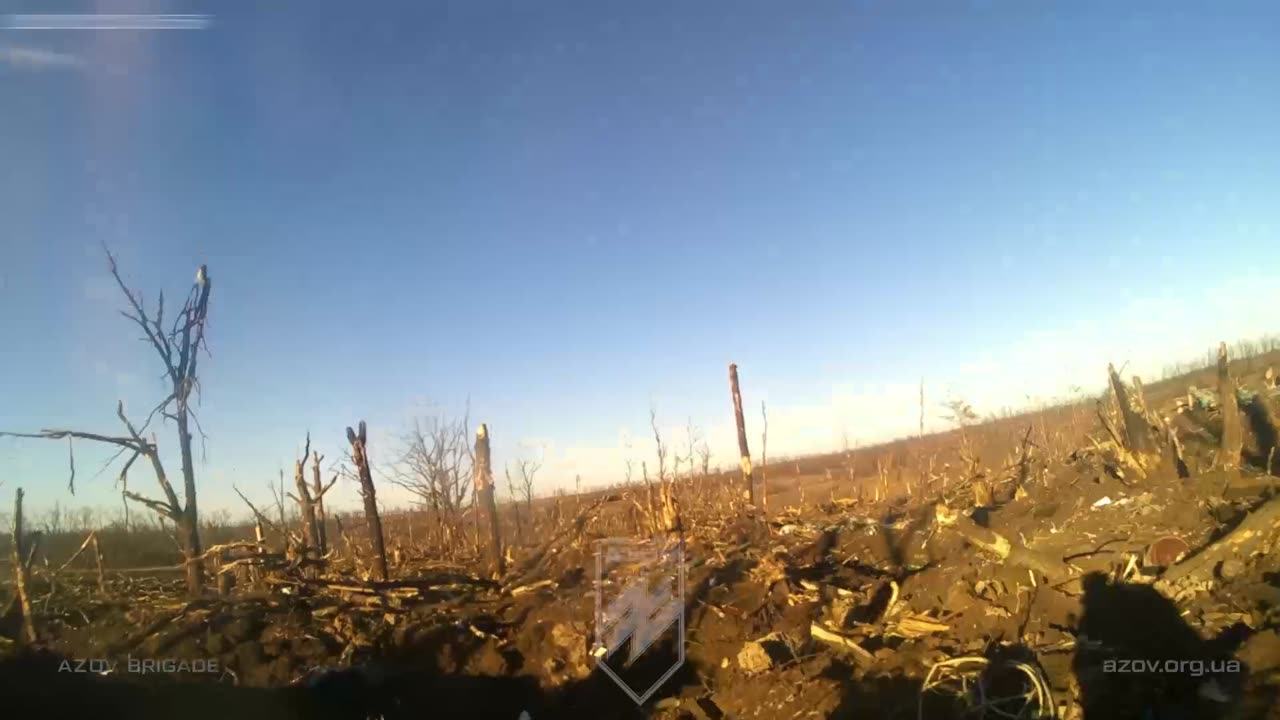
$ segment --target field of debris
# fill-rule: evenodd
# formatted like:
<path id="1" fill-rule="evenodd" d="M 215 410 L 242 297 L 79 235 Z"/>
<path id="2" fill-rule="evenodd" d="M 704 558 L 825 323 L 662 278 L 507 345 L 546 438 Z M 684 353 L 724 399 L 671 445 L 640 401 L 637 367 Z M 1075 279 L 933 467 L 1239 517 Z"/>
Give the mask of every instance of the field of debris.
<path id="1" fill-rule="evenodd" d="M 225 716 L 438 718 L 765 718 L 1280 718 L 1280 561 L 1272 551 L 1280 533 L 1280 501 L 1275 495 L 1280 352 L 1227 361 L 1224 348 L 1220 365 L 1149 385 L 1100 367 L 1111 391 L 1101 398 L 983 423 L 959 406 L 956 430 L 869 448 L 754 467 L 755 503 L 740 472 L 712 473 L 662 447 L 641 478 L 623 486 L 496 508 L 496 521 L 440 511 L 380 518 L 381 543 L 361 518 L 298 524 L 255 507 L 258 524 L 207 550 L 207 593 L 192 600 L 182 573 L 127 573 L 113 565 L 111 543 L 78 536 L 70 552 L 50 557 L 19 531 L 6 548 L 0 629 L 0 696 L 10 709 L 115 717 Z M 640 706 L 595 666 L 596 542 L 619 536 L 662 537 L 683 543 L 684 664 Z M 295 470 L 304 507 L 324 497 L 317 458 L 313 482 L 306 452 Z M 675 639 L 654 643 L 643 659 L 659 669 L 672 663 Z M 359 469 L 364 429 L 349 436 Z"/>

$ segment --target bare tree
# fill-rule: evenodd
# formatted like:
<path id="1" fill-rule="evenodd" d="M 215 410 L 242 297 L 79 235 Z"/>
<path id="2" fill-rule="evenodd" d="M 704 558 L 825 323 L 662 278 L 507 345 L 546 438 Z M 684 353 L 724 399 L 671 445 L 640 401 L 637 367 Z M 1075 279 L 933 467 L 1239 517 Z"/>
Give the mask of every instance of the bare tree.
<path id="1" fill-rule="evenodd" d="M 979 417 L 970 404 L 958 397 L 952 397 L 942 405 L 949 413 L 944 417 L 959 428 L 960 436 L 960 457 L 965 466 L 966 479 L 970 479 L 977 475 L 980 462 L 979 458 L 976 454 L 968 429 L 979 421 Z"/>
<path id="2" fill-rule="evenodd" d="M 432 514 L 440 534 L 439 539 L 445 546 L 451 546 L 461 537 L 464 506 L 471 491 L 473 471 L 472 449 L 469 444 L 469 414 L 457 422 L 441 417 L 428 420 L 415 419 L 413 427 L 401 437 L 401 451 L 398 461 L 388 474 L 391 482 L 413 493 Z"/>
<path id="3" fill-rule="evenodd" d="M 658 477 L 657 498 L 654 494 L 654 488 L 648 481 L 647 469 L 642 465 L 648 493 L 651 526 L 654 532 L 679 530 L 680 526 L 674 493 L 674 475 L 678 474 L 679 458 L 676 459 L 674 471 L 669 473 L 666 464 L 669 448 L 662 438 L 656 415 L 656 408 L 651 406 L 650 419 L 655 441 L 658 464 Z"/>
<path id="4" fill-rule="evenodd" d="M 323 457 L 317 452 L 312 455 L 310 435 L 307 433 L 305 446 L 301 455 L 295 462 L 294 478 L 297 495 L 289 494 L 300 509 L 300 521 L 302 532 L 302 557 L 317 560 L 324 554 L 321 528 L 324 523 L 322 497 L 337 480 L 336 474 L 328 486 L 320 486 L 320 463 Z M 309 487 L 305 475 L 305 465 L 309 459 L 313 459 L 315 487 Z"/>
<path id="5" fill-rule="evenodd" d="M 78 439 L 114 445 L 119 448 L 109 463 L 124 454 L 129 453 L 118 480 L 124 498 L 145 505 L 162 517 L 174 521 L 181 550 L 185 558 L 187 590 L 192 595 L 201 594 L 204 582 L 203 550 L 201 545 L 192 441 L 192 428 L 204 435 L 189 401 L 199 395 L 198 359 L 202 350 L 208 355 L 205 333 L 211 284 L 206 265 L 201 265 L 185 301 L 170 324 L 166 327 L 164 294 L 160 292 L 154 313 L 147 313 L 141 293 L 130 289 L 122 279 L 115 257 L 106 251 L 109 269 L 130 308 L 119 312 L 138 327 L 163 364 L 170 392 L 150 413 L 140 428 L 126 418 L 122 401 L 117 406 L 117 416 L 128 431 L 128 436 L 114 436 L 60 429 L 43 429 L 36 433 L 0 433 L 7 436 L 53 439 Z M 156 415 L 175 422 L 183 477 L 183 498 L 181 502 L 169 481 L 160 459 L 154 434 L 149 441 L 142 436 Z M 149 460 L 165 498 L 157 501 L 128 491 L 126 473 L 140 456 Z M 74 454 L 69 451 L 71 466 L 70 491 L 74 494 Z"/>
<path id="6" fill-rule="evenodd" d="M 542 466 L 541 461 L 529 460 L 521 460 L 517 463 L 520 476 L 520 494 L 525 504 L 531 523 L 533 522 L 533 510 L 534 488 L 536 473 Z"/>

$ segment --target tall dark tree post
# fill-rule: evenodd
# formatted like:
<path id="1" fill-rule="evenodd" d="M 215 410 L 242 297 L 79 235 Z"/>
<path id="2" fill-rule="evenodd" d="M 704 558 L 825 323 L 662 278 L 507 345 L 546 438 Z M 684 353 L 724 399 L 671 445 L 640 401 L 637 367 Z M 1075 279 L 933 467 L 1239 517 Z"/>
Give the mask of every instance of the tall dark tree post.
<path id="1" fill-rule="evenodd" d="M 740 456 L 741 467 L 745 483 L 749 491 L 749 498 L 752 505 L 757 505 L 759 500 L 759 492 L 754 481 L 745 424 L 741 395 L 739 385 L 738 369 L 736 364 L 732 363 L 729 366 L 729 376 Z"/>
<path id="2" fill-rule="evenodd" d="M 376 493 L 371 472 L 371 464 L 367 454 L 367 431 L 365 422 L 361 420 L 358 433 L 350 427 L 346 428 L 347 437 L 352 450 L 352 459 L 356 466 L 368 529 L 374 554 L 374 570 L 379 580 L 388 581 L 389 575 L 382 526 L 376 500 Z"/>

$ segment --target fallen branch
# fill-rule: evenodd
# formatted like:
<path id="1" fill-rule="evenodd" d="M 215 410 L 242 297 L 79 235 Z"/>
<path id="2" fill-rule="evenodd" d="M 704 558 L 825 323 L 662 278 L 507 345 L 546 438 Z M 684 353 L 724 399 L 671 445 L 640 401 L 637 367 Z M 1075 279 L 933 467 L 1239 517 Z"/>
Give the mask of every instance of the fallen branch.
<path id="1" fill-rule="evenodd" d="M 810 628 L 811 637 L 815 640 L 835 648 L 850 652 L 860 664 L 870 664 L 874 662 L 873 654 L 860 646 L 856 641 L 849 637 L 826 629 L 814 622 Z"/>
<path id="2" fill-rule="evenodd" d="M 91 543 L 96 540 L 96 531 L 92 531 L 85 539 L 82 544 L 57 570 L 53 571 L 53 574 L 58 574 L 67 568 L 74 560 L 78 558 Z"/>

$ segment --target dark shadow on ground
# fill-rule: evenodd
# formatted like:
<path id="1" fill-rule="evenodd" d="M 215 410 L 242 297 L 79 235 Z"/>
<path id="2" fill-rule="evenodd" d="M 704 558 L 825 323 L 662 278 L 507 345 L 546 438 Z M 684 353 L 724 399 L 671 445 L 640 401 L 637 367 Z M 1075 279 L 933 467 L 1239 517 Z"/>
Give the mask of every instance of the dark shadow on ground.
<path id="1" fill-rule="evenodd" d="M 839 704 L 828 716 L 829 720 L 865 720 L 869 718 L 880 720 L 904 720 L 917 717 L 921 680 L 900 675 L 855 679 L 853 667 L 841 662 L 833 662 L 822 675 L 826 679 L 838 681 L 845 688 Z M 944 720 L 950 715 L 928 714 L 938 709 L 931 705 L 926 708 L 925 718 Z"/>
<path id="2" fill-rule="evenodd" d="M 170 676 L 109 676 L 73 671 L 77 663 L 48 652 L 32 652 L 0 661 L 0 704 L 7 718 L 168 720 L 179 717 L 189 720 L 362 720 L 381 717 L 385 720 L 422 720 L 429 718 L 516 720 L 526 711 L 533 720 L 548 718 L 590 718 L 596 720 L 626 720 L 648 718 L 655 703 L 664 698 L 698 694 L 688 690 L 697 684 L 697 670 L 691 665 L 684 666 L 641 707 L 598 670 L 586 678 L 546 693 L 531 676 L 491 677 L 433 673 L 425 670 L 371 664 L 366 667 L 332 672 L 310 680 L 309 684 L 276 688 L 237 687 L 229 682 L 183 681 Z"/>
<path id="3" fill-rule="evenodd" d="M 862 720 L 869 718 L 892 720 L 914 720 L 921 717 L 930 720 L 956 720 L 981 717 L 1011 717 L 1036 718 L 1036 705 L 1014 698 L 1029 691 L 1029 680 L 1021 672 L 1007 665 L 1005 661 L 1016 661 L 1039 668 L 1034 652 L 1020 645 L 993 648 L 983 654 L 978 663 L 966 666 L 967 694 L 961 692 L 958 681 L 922 694 L 923 678 L 906 676 L 894 673 L 856 678 L 852 666 L 834 662 L 823 675 L 840 683 L 844 689 L 840 704 L 829 716 L 829 720 Z M 984 716 L 980 707 L 984 698 L 989 702 Z M 1004 701 L 996 703 L 990 702 L 1001 697 Z M 988 663 L 985 668 L 981 663 L 982 658 Z"/>
<path id="4" fill-rule="evenodd" d="M 1205 720 L 1230 717 L 1239 704 L 1247 680 L 1248 668 L 1231 656 L 1251 631 L 1242 625 L 1233 626 L 1215 638 L 1207 640 L 1183 620 L 1179 608 L 1150 586 L 1113 583 L 1102 573 L 1092 573 L 1084 578 L 1083 613 L 1076 628 L 1078 643 L 1072 666 L 1080 689 L 1085 720 L 1148 718 L 1155 720 Z"/>

